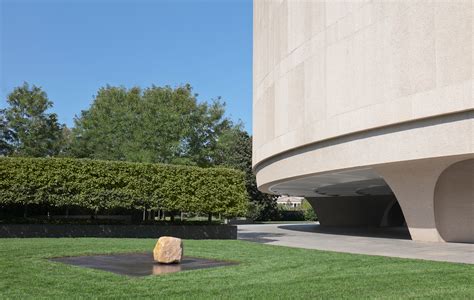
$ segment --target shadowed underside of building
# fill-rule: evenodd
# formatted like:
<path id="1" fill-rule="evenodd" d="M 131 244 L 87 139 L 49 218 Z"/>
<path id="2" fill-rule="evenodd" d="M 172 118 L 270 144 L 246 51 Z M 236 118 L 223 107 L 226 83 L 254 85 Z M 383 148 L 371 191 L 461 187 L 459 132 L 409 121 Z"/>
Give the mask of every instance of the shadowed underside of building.
<path id="1" fill-rule="evenodd" d="M 259 189 L 266 192 L 306 197 L 314 208 L 323 226 L 408 226 L 412 239 L 425 241 L 474 242 L 474 181 L 473 16 L 473 1 L 274 1 L 254 0 L 254 116 L 253 165 Z"/>

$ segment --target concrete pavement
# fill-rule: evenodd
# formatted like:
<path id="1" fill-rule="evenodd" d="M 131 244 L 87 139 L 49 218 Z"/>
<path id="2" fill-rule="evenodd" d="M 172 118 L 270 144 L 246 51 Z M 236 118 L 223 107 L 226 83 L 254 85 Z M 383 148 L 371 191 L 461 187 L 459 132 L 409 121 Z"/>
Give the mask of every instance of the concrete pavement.
<path id="1" fill-rule="evenodd" d="M 238 239 L 268 244 L 300 248 L 362 254 L 407 258 L 452 262 L 474 264 L 474 244 L 451 243 L 417 242 L 411 240 L 406 229 L 392 229 L 388 230 L 380 229 L 365 230 L 357 229 L 325 228 L 316 223 L 306 224 L 260 224 L 238 225 Z"/>

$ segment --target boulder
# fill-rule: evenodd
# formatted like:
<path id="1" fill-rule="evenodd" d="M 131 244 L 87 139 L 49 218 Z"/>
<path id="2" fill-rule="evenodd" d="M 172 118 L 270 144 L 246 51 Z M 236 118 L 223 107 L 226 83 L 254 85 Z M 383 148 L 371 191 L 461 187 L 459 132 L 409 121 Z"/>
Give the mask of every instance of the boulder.
<path id="1" fill-rule="evenodd" d="M 159 238 L 153 251 L 154 260 L 160 263 L 168 264 L 175 263 L 180 263 L 182 259 L 183 255 L 183 244 L 181 239 L 173 237 L 164 236 Z"/>

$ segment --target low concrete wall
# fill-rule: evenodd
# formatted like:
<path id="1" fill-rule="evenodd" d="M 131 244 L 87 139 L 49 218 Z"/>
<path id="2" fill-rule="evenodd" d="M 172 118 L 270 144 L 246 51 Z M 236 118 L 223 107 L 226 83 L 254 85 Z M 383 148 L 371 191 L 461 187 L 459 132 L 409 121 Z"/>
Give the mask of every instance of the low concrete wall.
<path id="1" fill-rule="evenodd" d="M 42 237 L 93 237 L 116 238 L 158 238 L 161 236 L 172 236 L 187 239 L 237 239 L 237 227 L 230 225 L 83 225 L 69 224 L 65 225 L 45 224 L 5 224 L 0 226 L 0 238 L 19 238 Z"/>

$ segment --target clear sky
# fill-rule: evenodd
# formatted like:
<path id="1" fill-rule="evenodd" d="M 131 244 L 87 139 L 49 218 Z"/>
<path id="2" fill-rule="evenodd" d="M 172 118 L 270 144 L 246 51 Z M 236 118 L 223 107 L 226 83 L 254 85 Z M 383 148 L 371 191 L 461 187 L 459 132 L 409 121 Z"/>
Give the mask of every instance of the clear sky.
<path id="1" fill-rule="evenodd" d="M 199 95 L 198 100 L 205 101 L 220 96 L 226 101 L 228 114 L 234 120 L 242 119 L 247 130 L 251 132 L 252 86 L 252 0 L 149 0 L 129 0 L 125 1 L 93 0 L 0 0 L 0 107 L 6 107 L 5 97 L 12 89 L 25 81 L 43 87 L 54 104 L 53 111 L 57 113 L 61 122 L 72 127 L 74 116 L 87 109 L 98 89 L 107 84 L 129 87 L 136 86 L 191 84 Z"/>

